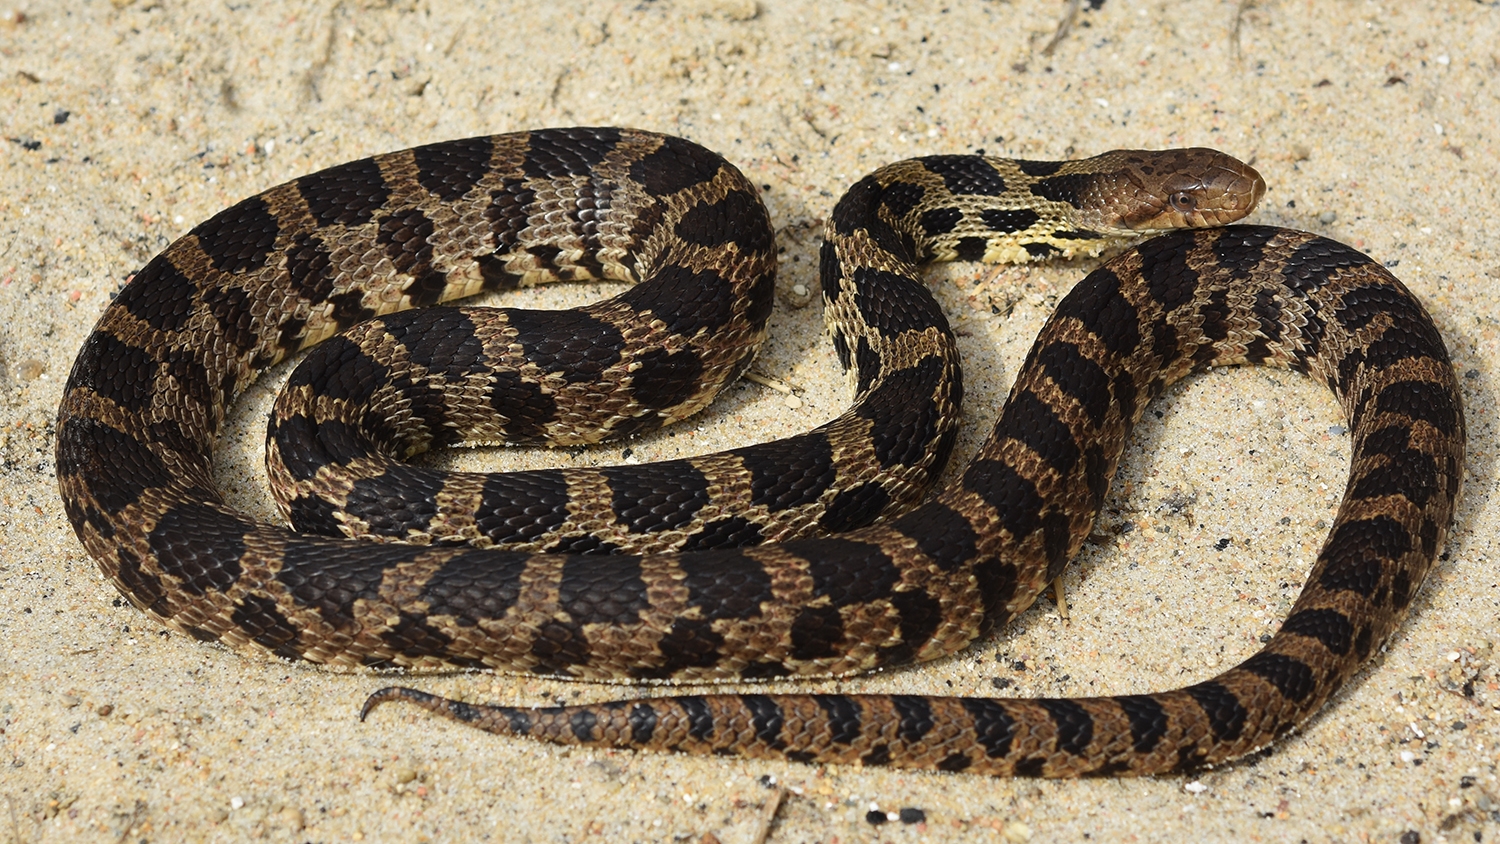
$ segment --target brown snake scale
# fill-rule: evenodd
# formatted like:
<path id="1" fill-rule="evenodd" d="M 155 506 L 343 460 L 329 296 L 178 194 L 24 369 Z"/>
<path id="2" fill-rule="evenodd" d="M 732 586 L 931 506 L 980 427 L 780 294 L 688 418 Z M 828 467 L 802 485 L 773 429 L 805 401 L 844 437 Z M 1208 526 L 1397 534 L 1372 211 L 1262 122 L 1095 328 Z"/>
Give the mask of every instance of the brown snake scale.
<path id="1" fill-rule="evenodd" d="M 1353 434 L 1351 476 L 1328 538 L 1290 615 L 1262 651 L 1217 677 L 1177 691 L 1122 697 L 1030 700 L 878 695 L 705 694 L 542 709 L 477 706 L 396 687 L 375 692 L 363 708 L 400 698 L 487 730 L 567 743 L 1033 776 L 1156 774 L 1221 762 L 1262 747 L 1311 716 L 1398 625 L 1441 548 L 1461 482 L 1465 432 L 1459 393 L 1444 345 L 1426 312 L 1399 281 L 1361 252 L 1307 233 L 1253 226 L 1201 229 L 1243 218 L 1265 190 L 1254 170 L 1214 151 L 1119 152 L 1066 164 L 938 155 L 887 166 L 852 186 L 830 215 L 821 268 L 826 323 L 857 392 L 850 411 L 813 432 L 772 444 L 650 466 L 487 475 L 436 473 L 397 461 L 436 445 L 458 442 L 581 442 L 642 431 L 693 413 L 750 365 L 772 305 L 773 229 L 753 186 L 719 156 L 680 139 L 623 129 L 563 129 L 445 142 L 345 164 L 270 189 L 215 215 L 152 259 L 109 306 L 77 358 L 58 414 L 58 485 L 72 525 L 105 574 L 136 605 L 203 641 L 337 665 L 484 667 L 582 678 L 699 680 L 842 674 L 937 658 L 964 648 L 1025 609 L 1081 547 L 1106 494 L 1130 427 L 1167 384 L 1205 367 L 1254 362 L 1306 372 L 1338 395 Z M 1064 297 L 1023 364 L 995 430 L 957 481 L 920 504 L 953 446 L 962 389 L 952 332 L 916 272 L 926 260 L 1025 260 L 1097 250 L 1133 233 L 1188 226 L 1121 253 Z M 266 443 L 274 489 L 298 534 L 230 511 L 211 476 L 211 451 L 232 398 L 270 364 L 358 324 L 310 353 L 279 398 Z M 519 284 L 598 277 L 640 282 L 612 300 L 573 312 L 401 310 Z"/>

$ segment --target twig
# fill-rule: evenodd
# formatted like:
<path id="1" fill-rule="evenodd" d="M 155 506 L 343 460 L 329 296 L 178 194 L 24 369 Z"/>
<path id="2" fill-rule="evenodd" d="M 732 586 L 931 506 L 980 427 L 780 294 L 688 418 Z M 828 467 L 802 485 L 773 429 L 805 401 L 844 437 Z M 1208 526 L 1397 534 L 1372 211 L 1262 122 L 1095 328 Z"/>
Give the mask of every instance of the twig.
<path id="1" fill-rule="evenodd" d="M 1041 50 L 1041 55 L 1050 57 L 1055 49 L 1068 35 L 1081 9 L 1081 0 L 1068 0 L 1066 10 L 1049 42 Z"/>
<path id="2" fill-rule="evenodd" d="M 1241 59 L 1241 42 L 1240 38 L 1245 15 L 1248 10 L 1256 5 L 1257 0 L 1239 0 L 1231 27 L 1230 34 L 1230 48 L 1232 59 L 1238 63 Z"/>
<path id="3" fill-rule="evenodd" d="M 751 382 L 786 395 L 793 395 L 794 391 L 791 386 L 780 380 L 753 370 L 747 370 L 742 377 Z"/>
<path id="4" fill-rule="evenodd" d="M 750 839 L 752 844 L 764 844 L 769 834 L 775 816 L 785 797 L 787 790 L 783 787 L 778 786 L 770 801 L 764 807 L 760 818 L 757 833 Z"/>

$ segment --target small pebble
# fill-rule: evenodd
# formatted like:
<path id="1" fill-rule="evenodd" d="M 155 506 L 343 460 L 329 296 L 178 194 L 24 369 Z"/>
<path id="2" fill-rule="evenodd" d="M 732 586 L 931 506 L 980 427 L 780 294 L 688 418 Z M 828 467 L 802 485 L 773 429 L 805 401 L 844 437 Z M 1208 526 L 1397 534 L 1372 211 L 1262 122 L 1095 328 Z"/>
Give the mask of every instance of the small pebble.
<path id="1" fill-rule="evenodd" d="M 115 708 L 110 704 L 103 704 L 97 707 L 96 712 L 100 717 L 106 717 L 112 714 Z"/>
<path id="2" fill-rule="evenodd" d="M 285 827 L 293 832 L 299 832 L 305 828 L 305 817 L 303 813 L 299 808 L 293 807 L 287 807 L 280 814 L 282 822 Z"/>
<path id="3" fill-rule="evenodd" d="M 878 826 L 887 822 L 888 818 L 886 813 L 878 810 L 870 810 L 865 814 L 865 819 L 869 824 Z"/>
<path id="4" fill-rule="evenodd" d="M 794 410 L 800 409 L 803 405 L 803 401 L 798 397 L 794 395 L 790 395 L 784 398 L 784 403 L 787 408 Z"/>
<path id="5" fill-rule="evenodd" d="M 394 775 L 397 782 L 401 784 L 406 784 L 416 780 L 417 774 L 413 769 L 404 767 L 396 770 Z"/>
<path id="6" fill-rule="evenodd" d="M 45 371 L 45 365 L 40 361 L 34 358 L 29 358 L 18 363 L 17 372 L 22 381 L 33 381 L 40 377 Z"/>
<path id="7" fill-rule="evenodd" d="M 1324 211 L 1319 214 L 1318 218 L 1319 222 L 1326 225 L 1335 222 L 1337 218 L 1336 212 L 1332 211 Z"/>
<path id="8" fill-rule="evenodd" d="M 912 824 L 921 823 L 926 821 L 925 811 L 919 808 L 909 807 L 904 807 L 899 812 L 899 821 L 905 824 Z"/>
<path id="9" fill-rule="evenodd" d="M 61 701 L 65 707 L 72 708 L 78 706 L 81 702 L 81 698 L 73 694 L 63 694 L 61 697 Z"/>

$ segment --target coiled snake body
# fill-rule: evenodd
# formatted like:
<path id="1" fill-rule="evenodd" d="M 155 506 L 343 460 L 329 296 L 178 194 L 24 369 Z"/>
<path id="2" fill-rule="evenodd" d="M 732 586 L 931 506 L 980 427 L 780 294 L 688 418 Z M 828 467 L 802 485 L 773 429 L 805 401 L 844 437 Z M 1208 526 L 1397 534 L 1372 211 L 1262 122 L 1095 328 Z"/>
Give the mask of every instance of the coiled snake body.
<path id="1" fill-rule="evenodd" d="M 474 706 L 400 688 L 377 691 L 364 709 L 398 697 L 493 731 L 574 743 L 1041 776 L 1162 773 L 1227 760 L 1262 746 L 1314 713 L 1396 627 L 1441 547 L 1461 480 L 1465 422 L 1446 350 L 1429 317 L 1395 277 L 1354 249 L 1304 233 L 1250 226 L 1180 232 L 1150 239 L 1091 274 L 1062 301 L 1022 367 L 996 429 L 958 481 L 912 510 L 950 452 L 961 385 L 948 324 L 915 275 L 919 260 L 1013 260 L 1086 250 L 1140 229 L 1225 224 L 1246 214 L 1264 188 L 1255 172 L 1215 152 L 1119 153 L 1063 164 L 943 155 L 897 163 L 855 184 L 832 212 L 821 267 L 827 324 L 857 391 L 852 410 L 816 431 L 776 444 L 648 467 L 497 476 L 432 474 L 393 459 L 456 439 L 570 442 L 643 429 L 692 413 L 748 366 L 770 310 L 773 236 L 753 186 L 719 157 L 681 139 L 619 129 L 566 129 L 447 142 L 342 165 L 266 191 L 210 218 L 150 262 L 108 308 L 77 358 L 58 416 L 58 478 L 69 520 L 102 569 L 135 604 L 199 639 L 339 665 L 478 666 L 589 678 L 700 679 L 840 674 L 952 654 L 1026 608 L 1082 544 L 1107 490 L 1129 428 L 1166 384 L 1202 367 L 1251 362 L 1304 370 L 1337 393 L 1353 431 L 1352 475 L 1329 537 L 1290 616 L 1261 652 L 1214 679 L 1168 693 L 1091 699 L 1017 700 L 912 696 L 713 694 L 545 709 Z M 263 368 L 354 323 L 385 313 L 518 283 L 600 276 L 643 282 L 607 303 L 559 315 L 430 309 L 385 317 L 318 347 L 287 384 L 267 438 L 282 510 L 309 535 L 255 522 L 227 508 L 211 476 L 211 449 L 230 400 Z M 416 545 L 356 543 L 337 534 L 415 539 Z"/>

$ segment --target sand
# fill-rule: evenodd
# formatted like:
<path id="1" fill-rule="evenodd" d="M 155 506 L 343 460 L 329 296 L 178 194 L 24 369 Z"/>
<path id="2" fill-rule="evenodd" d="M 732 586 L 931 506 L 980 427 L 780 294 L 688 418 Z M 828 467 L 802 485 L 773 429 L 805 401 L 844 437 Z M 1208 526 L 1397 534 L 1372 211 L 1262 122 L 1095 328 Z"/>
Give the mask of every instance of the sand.
<path id="1" fill-rule="evenodd" d="M 1496 369 L 1500 361 L 1500 195 L 1500 7 L 1488 2 L 1095 1 L 1049 55 L 1044 52 L 1066 4 L 1049 0 L 854 3 L 735 0 L 525 3 L 16 0 L 0 4 L 0 564 L 0 841 L 826 841 L 1492 841 L 1500 836 L 1500 689 L 1497 685 Z M 820 224 L 843 189 L 878 165 L 910 155 L 977 151 L 1037 158 L 1082 156 L 1114 147 L 1215 146 L 1254 163 L 1271 187 L 1253 221 L 1312 230 L 1354 245 L 1389 265 L 1431 309 L 1460 371 L 1470 428 L 1469 477 L 1446 552 L 1387 648 L 1312 721 L 1261 756 L 1193 776 L 1123 781 L 1049 782 L 647 754 L 569 751 L 477 733 L 394 705 L 359 723 L 358 703 L 392 678 L 247 658 L 169 631 L 125 602 L 100 576 L 65 521 L 54 482 L 53 421 L 63 382 L 86 333 L 126 277 L 179 234 L 233 201 L 322 166 L 430 141 L 570 123 L 627 125 L 681 134 L 724 153 L 764 189 L 784 252 L 772 338 L 757 368 L 797 388 L 798 400 L 746 383 L 678 430 L 577 456 L 517 451 L 452 458 L 496 466 L 656 459 L 801 432 L 835 415 L 848 398 L 812 301 Z M 1346 477 L 1349 439 L 1333 399 L 1299 376 L 1260 369 L 1209 373 L 1167 393 L 1134 436 L 1092 543 L 1068 575 L 1069 620 L 1046 599 L 1007 631 L 939 664 L 802 688 L 961 694 L 1078 695 L 1164 689 L 1203 679 L 1245 657 L 1279 624 L 1311 565 Z M 962 337 L 969 387 L 961 466 L 987 430 L 1034 332 L 1089 263 L 997 270 L 968 264 L 934 270 L 933 284 Z M 641 690 L 464 672 L 406 680 L 436 693 L 515 704 L 604 699 Z M 258 462 L 268 395 L 281 370 L 249 393 L 223 441 L 221 482 L 241 506 L 270 515 Z M 601 296 L 599 289 L 564 288 L 517 298 L 557 306 Z"/>

